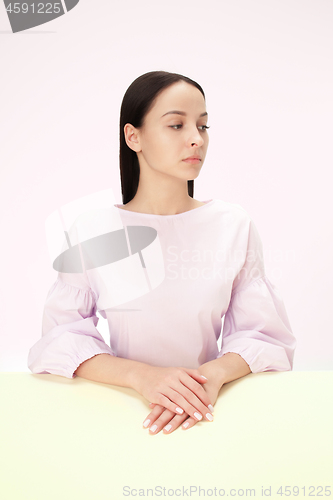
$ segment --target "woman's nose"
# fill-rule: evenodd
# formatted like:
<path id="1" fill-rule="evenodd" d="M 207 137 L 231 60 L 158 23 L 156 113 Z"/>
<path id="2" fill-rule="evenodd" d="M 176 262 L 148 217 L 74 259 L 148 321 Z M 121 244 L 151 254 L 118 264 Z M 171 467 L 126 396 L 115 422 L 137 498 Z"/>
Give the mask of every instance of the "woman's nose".
<path id="1" fill-rule="evenodd" d="M 198 145 L 199 146 L 203 145 L 204 141 L 203 137 L 202 137 L 198 131 L 197 131 L 192 134 L 191 133 L 190 140 L 190 144 L 193 145 L 194 143 Z"/>

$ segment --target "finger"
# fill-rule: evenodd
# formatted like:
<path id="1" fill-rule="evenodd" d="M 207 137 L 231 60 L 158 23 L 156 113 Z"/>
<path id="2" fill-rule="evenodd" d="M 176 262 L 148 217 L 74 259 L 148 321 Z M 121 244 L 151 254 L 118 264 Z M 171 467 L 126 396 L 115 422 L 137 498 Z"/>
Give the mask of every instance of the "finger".
<path id="1" fill-rule="evenodd" d="M 143 427 L 146 428 L 154 423 L 157 418 L 165 411 L 165 408 L 159 405 L 156 405 L 154 409 L 152 411 L 146 418 L 143 423 Z"/>
<path id="2" fill-rule="evenodd" d="M 158 418 L 154 421 L 152 425 L 150 425 L 149 432 L 151 434 L 156 434 L 162 430 L 164 426 L 168 424 L 170 421 L 175 415 L 175 413 L 170 411 L 171 410 L 164 409 L 164 410 Z M 181 418 L 186 418 L 186 416 L 184 417 L 181 414 L 179 417 Z"/>
<path id="3" fill-rule="evenodd" d="M 181 383 L 197 396 L 198 399 L 207 407 L 208 411 L 212 412 L 214 409 L 211 401 L 206 391 L 203 386 L 198 383 L 192 378 L 184 374 L 184 376 L 181 376 L 180 379 Z"/>
<path id="4" fill-rule="evenodd" d="M 185 415 L 175 415 L 163 428 L 163 433 L 165 434 L 169 434 L 173 432 L 175 430 L 184 422 L 188 420 L 189 416 L 188 414 L 183 414 Z"/>
<path id="5" fill-rule="evenodd" d="M 210 409 L 205 406 L 190 390 L 180 384 L 180 388 L 178 393 L 175 389 L 170 388 L 165 392 L 166 396 L 172 401 L 173 401 L 188 414 L 198 421 L 202 420 L 203 418 L 208 421 L 213 421 L 213 416 Z"/>
<path id="6" fill-rule="evenodd" d="M 201 384 L 203 384 L 207 382 L 208 380 L 206 377 L 201 374 L 200 373 L 197 369 L 191 369 L 182 367 L 180 368 Z"/>
<path id="7" fill-rule="evenodd" d="M 166 408 L 160 405 L 154 403 L 150 403 L 149 406 L 152 405 L 151 407 L 152 409 L 155 408 L 160 408 L 161 410 L 165 410 Z"/>
<path id="8" fill-rule="evenodd" d="M 178 404 L 178 401 L 182 401 L 186 402 L 186 400 L 182 397 L 181 397 L 179 393 L 170 388 L 168 388 L 163 394 L 161 393 L 157 393 L 156 397 L 158 401 L 157 406 L 161 406 L 167 409 L 176 414 L 182 414 L 184 413 L 184 409 Z M 169 398 L 167 394 L 175 396 L 175 399 Z"/>
<path id="9" fill-rule="evenodd" d="M 182 430 L 185 430 L 190 428 L 194 426 L 197 422 L 191 417 L 185 420 L 182 426 Z"/>
<path id="10" fill-rule="evenodd" d="M 175 388 L 169 387 L 165 390 L 156 394 L 156 403 L 177 414 L 183 414 L 185 412 L 194 417 L 198 421 L 204 418 L 205 420 L 212 421 L 213 419 L 212 413 L 214 409 L 210 402 L 209 397 L 204 389 L 186 373 L 185 373 L 180 370 L 180 376 L 182 379 L 175 384 Z M 202 398 L 209 401 L 208 406 L 204 406 L 203 402 L 182 382 L 185 376 L 185 381 L 189 382 L 189 385 L 196 387 Z"/>
<path id="11" fill-rule="evenodd" d="M 159 409 L 164 411 L 166 408 L 161 405 L 156 404 L 152 403 L 150 404 L 153 405 L 153 408 L 159 408 Z"/>

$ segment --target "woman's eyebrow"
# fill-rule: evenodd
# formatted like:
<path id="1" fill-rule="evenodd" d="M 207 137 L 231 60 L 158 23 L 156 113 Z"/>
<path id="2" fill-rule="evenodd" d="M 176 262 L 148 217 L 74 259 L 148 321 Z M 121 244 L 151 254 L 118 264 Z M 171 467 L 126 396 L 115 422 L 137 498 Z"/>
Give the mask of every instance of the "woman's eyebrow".
<path id="1" fill-rule="evenodd" d="M 164 114 L 161 118 L 169 114 L 177 114 L 185 116 L 188 115 L 184 112 L 176 110 L 171 110 L 173 111 L 170 111 Z M 206 112 L 203 113 L 199 116 L 202 117 L 207 115 L 208 117 L 208 113 Z"/>

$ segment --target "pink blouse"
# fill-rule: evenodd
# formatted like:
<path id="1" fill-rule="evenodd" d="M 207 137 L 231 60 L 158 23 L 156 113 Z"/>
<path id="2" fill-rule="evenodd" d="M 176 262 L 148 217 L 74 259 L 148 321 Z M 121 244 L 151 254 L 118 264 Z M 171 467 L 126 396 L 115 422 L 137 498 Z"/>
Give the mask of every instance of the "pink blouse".
<path id="1" fill-rule="evenodd" d="M 108 260 L 109 243 L 105 243 L 105 260 L 87 266 L 88 258 L 83 263 L 83 270 L 62 269 L 47 296 L 42 323 L 42 337 L 29 349 L 28 366 L 33 373 L 50 373 L 72 378 L 76 369 L 81 363 L 97 354 L 104 353 L 157 366 L 179 366 L 197 368 L 205 362 L 218 358 L 229 352 L 237 353 L 246 361 L 252 372 L 292 370 L 296 343 L 280 293 L 265 274 L 261 239 L 251 218 L 241 206 L 220 200 L 208 200 L 204 205 L 190 211 L 174 215 L 143 214 L 122 209 L 120 204 L 113 207 L 124 226 L 117 233 L 117 254 Z M 97 328 L 97 310 L 109 322 L 110 346 L 106 343 Z M 95 229 L 107 212 L 101 211 L 85 221 L 83 234 L 89 234 L 89 225 Z M 220 352 L 217 345 L 222 329 L 222 342 Z"/>

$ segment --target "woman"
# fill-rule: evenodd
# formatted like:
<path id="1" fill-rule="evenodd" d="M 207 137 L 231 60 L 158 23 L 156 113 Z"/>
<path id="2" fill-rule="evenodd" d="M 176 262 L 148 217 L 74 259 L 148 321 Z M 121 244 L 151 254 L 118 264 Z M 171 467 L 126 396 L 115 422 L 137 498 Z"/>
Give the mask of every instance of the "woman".
<path id="1" fill-rule="evenodd" d="M 165 275 L 160 285 L 126 303 L 127 310 L 103 310 L 98 282 L 92 274 L 72 274 L 60 273 L 48 296 L 44 312 L 42 338 L 30 349 L 28 365 L 32 373 L 53 373 L 71 378 L 77 376 L 99 382 L 133 388 L 148 400 L 152 409 L 142 425 L 152 434 L 172 432 L 182 424 L 183 429 L 192 427 L 200 420 L 212 421 L 214 405 L 222 385 L 253 372 L 292 370 L 294 352 L 296 344 L 282 300 L 274 286 L 265 275 L 261 241 L 253 221 L 241 206 L 217 200 L 199 201 L 193 198 L 193 180 L 199 175 L 208 148 L 207 117 L 204 92 L 196 82 L 182 75 L 160 71 L 143 74 L 131 84 L 123 98 L 120 120 L 120 160 L 123 206 L 115 205 L 125 226 L 147 226 L 156 229 L 162 249 Z M 109 320 L 110 347 L 106 344 L 96 328 L 96 309 Z M 218 353 L 217 342 L 220 335 L 223 315 L 222 349 Z"/>

